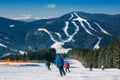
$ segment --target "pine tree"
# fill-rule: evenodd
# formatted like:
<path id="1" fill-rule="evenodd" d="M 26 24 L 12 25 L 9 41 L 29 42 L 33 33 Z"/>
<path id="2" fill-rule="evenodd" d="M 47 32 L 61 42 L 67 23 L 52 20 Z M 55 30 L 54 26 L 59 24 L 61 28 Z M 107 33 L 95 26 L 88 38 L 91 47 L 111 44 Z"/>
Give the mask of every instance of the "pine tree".
<path id="1" fill-rule="evenodd" d="M 117 56 L 117 59 L 118 67 L 120 70 L 120 51 Z"/>

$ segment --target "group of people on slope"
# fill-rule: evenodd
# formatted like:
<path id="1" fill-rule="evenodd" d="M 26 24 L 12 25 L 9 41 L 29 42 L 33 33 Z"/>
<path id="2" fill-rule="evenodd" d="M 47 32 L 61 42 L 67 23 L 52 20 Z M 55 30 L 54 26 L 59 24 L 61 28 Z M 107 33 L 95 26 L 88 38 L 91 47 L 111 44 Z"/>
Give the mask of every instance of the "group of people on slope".
<path id="1" fill-rule="evenodd" d="M 93 66 L 92 63 L 88 66 L 90 67 L 90 71 L 92 71 Z M 104 70 L 105 69 L 103 65 L 101 65 L 101 69 Z"/>
<path id="2" fill-rule="evenodd" d="M 58 69 L 59 69 L 59 72 L 61 76 L 66 75 L 66 72 L 70 72 L 69 66 L 70 67 L 70 65 L 67 60 L 67 61 L 64 63 L 64 60 L 63 57 L 60 54 L 57 55 L 55 62 Z M 46 66 L 48 68 L 48 70 L 51 70 L 51 68 L 50 68 L 50 62 L 49 61 L 46 61 Z M 65 67 L 65 71 L 64 71 L 64 67 Z M 65 72 L 65 71 L 67 71 Z"/>
<path id="3" fill-rule="evenodd" d="M 69 70 L 70 65 L 67 60 L 65 64 L 64 64 L 64 60 L 62 56 L 59 54 L 58 55 L 56 59 L 56 65 L 58 68 L 61 76 L 66 75 L 65 71 L 67 72 L 68 70 L 70 73 L 70 68 Z M 64 67 L 65 65 L 65 70 L 64 72 Z"/>
<path id="4" fill-rule="evenodd" d="M 67 60 L 67 61 L 64 63 L 64 60 L 63 57 L 60 54 L 58 54 L 55 61 L 55 63 L 57 67 L 59 69 L 59 72 L 61 76 L 66 75 L 66 72 L 70 72 L 69 66 L 70 67 L 70 65 Z M 51 64 L 50 64 L 50 61 L 46 61 L 46 66 L 48 68 L 48 70 L 51 70 L 50 66 Z M 92 67 L 93 67 L 92 63 L 89 66 L 90 67 L 90 71 L 92 71 Z M 104 70 L 104 66 L 103 65 L 101 67 L 102 70 Z M 64 71 L 64 67 L 65 67 L 65 71 Z M 65 72 L 65 71 L 67 71 Z"/>

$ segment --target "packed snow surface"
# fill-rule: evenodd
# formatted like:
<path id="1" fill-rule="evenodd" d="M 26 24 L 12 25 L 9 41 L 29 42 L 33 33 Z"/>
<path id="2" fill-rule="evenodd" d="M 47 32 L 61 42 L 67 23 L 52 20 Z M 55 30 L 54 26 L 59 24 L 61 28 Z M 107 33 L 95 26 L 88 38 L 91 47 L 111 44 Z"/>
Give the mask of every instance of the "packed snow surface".
<path id="1" fill-rule="evenodd" d="M 70 73 L 66 73 L 66 76 L 61 77 L 59 74 L 58 68 L 54 65 L 51 65 L 51 71 L 48 71 L 47 68 L 46 68 L 44 63 L 21 63 L 23 64 L 18 63 L 14 63 L 0 64 L 0 80 L 120 80 L 120 70 L 116 69 L 105 69 L 104 71 L 100 69 L 94 69 L 93 67 L 93 71 L 89 71 L 89 68 L 84 68 L 81 64 L 81 63 L 76 60 L 71 59 L 67 59 L 67 60 L 70 64 L 71 67 L 70 68 L 71 72 Z"/>

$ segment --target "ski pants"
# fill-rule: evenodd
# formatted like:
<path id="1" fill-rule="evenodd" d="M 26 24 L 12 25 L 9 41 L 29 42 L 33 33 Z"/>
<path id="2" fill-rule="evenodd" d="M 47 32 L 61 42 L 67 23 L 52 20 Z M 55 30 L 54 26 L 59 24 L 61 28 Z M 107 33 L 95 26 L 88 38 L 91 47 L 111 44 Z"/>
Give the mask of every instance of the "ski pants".
<path id="1" fill-rule="evenodd" d="M 62 65 L 60 68 L 59 66 L 59 71 L 61 76 L 66 75 L 66 74 Z"/>

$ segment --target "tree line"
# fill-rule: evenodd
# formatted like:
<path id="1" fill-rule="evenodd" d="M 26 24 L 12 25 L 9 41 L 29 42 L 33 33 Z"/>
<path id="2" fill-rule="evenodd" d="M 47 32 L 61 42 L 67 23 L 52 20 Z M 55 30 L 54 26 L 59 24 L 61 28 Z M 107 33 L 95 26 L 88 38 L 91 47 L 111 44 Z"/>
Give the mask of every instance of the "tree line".
<path id="1" fill-rule="evenodd" d="M 93 67 L 98 68 L 100 68 L 102 64 L 105 68 L 119 68 L 120 70 L 120 38 L 114 42 L 111 42 L 109 46 L 108 47 L 94 50 L 87 49 L 85 48 L 76 48 L 69 51 L 67 55 L 68 57 L 73 58 L 80 60 L 85 67 L 89 67 L 90 63 L 91 65 L 92 63 Z"/>
<path id="2" fill-rule="evenodd" d="M 111 42 L 111 43 L 108 47 L 94 50 L 83 48 L 75 48 L 71 50 L 67 53 L 68 54 L 63 56 L 66 57 L 67 55 L 67 57 L 76 59 L 82 62 L 82 63 L 85 67 L 89 67 L 90 63 L 91 65 L 92 63 L 93 67 L 98 68 L 100 68 L 102 64 L 105 68 L 119 68 L 120 70 L 120 38 L 114 42 Z M 38 51 L 33 51 L 22 54 L 12 54 L 8 56 L 3 57 L 0 59 L 19 60 L 48 60 L 52 62 L 54 62 L 54 61 L 56 57 L 56 50 L 51 48 L 50 49 L 46 49 Z"/>
<path id="3" fill-rule="evenodd" d="M 56 55 L 56 51 L 57 50 L 53 49 L 49 48 L 51 49 L 46 49 L 42 50 L 35 52 L 37 51 L 26 52 L 28 53 L 21 54 L 15 53 L 17 54 L 12 54 L 8 56 L 3 57 L 2 59 L 7 60 L 5 59 L 13 60 L 17 60 L 15 61 L 20 60 L 32 60 L 30 61 L 35 60 L 48 60 L 52 62 L 55 60 Z"/>

